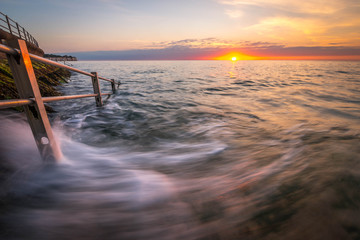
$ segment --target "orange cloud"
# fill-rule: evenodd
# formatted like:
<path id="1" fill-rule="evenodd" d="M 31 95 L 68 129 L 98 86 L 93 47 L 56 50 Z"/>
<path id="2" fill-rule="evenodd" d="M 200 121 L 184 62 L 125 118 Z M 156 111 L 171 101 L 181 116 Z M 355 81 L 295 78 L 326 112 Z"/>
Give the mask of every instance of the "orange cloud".
<path id="1" fill-rule="evenodd" d="M 280 43 L 288 47 L 305 46 L 331 46 L 335 43 L 343 46 L 356 47 L 360 46 L 360 20 L 359 16 L 360 6 L 360 1 L 348 0 L 296 0 L 292 1 L 284 0 L 274 0 L 270 1 L 264 0 L 216 0 L 225 6 L 225 12 L 230 18 L 234 29 L 239 32 L 249 40 L 253 41 L 257 39 L 261 39 L 267 41 Z"/>

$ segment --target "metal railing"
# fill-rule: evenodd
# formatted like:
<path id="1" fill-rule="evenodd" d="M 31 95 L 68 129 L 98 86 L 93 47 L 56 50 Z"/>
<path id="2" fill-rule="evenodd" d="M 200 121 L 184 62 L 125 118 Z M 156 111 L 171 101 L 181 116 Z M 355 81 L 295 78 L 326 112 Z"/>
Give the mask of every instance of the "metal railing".
<path id="1" fill-rule="evenodd" d="M 4 15 L 1 11 L 0 14 L 0 29 L 1 29 L 17 37 L 33 44 L 39 47 L 39 45 L 35 38 L 30 34 L 26 31 L 24 27 L 20 26 L 17 22 L 13 20 L 5 14 Z"/>
<path id="2" fill-rule="evenodd" d="M 20 98 L 21 99 L 0 100 L 0 109 L 13 107 L 24 106 L 25 112 L 39 150 L 42 157 L 45 161 L 59 161 L 62 157 L 61 151 L 54 138 L 50 124 L 44 105 L 44 103 L 56 101 L 91 97 L 95 97 L 96 105 L 99 107 L 103 105 L 102 96 L 112 95 L 116 91 L 114 79 L 109 79 L 98 76 L 97 72 L 93 72 L 89 73 L 39 56 L 28 53 L 27 47 L 25 41 L 19 40 L 13 43 L 15 46 L 10 47 L 2 44 L 0 44 L 0 52 L 6 53 L 8 61 Z M 33 68 L 31 59 L 40 62 L 82 74 L 91 77 L 94 93 L 92 94 L 88 94 L 64 96 L 44 97 L 41 96 Z M 99 79 L 106 81 L 111 83 L 112 93 L 101 93 Z"/>

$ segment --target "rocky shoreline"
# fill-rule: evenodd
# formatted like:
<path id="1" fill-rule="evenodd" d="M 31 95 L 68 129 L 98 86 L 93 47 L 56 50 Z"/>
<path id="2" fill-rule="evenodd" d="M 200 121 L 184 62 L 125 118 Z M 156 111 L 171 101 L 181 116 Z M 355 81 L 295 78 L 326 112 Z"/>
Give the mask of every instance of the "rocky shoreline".
<path id="1" fill-rule="evenodd" d="M 67 82 L 71 75 L 70 71 L 53 66 L 38 62 L 33 61 L 33 66 L 35 73 L 39 86 L 42 97 L 55 96 L 59 96 L 63 94 L 56 90 L 56 86 L 60 85 L 63 83 Z M 19 97 L 12 75 L 10 68 L 6 59 L 0 59 L 0 100 L 17 99 Z"/>

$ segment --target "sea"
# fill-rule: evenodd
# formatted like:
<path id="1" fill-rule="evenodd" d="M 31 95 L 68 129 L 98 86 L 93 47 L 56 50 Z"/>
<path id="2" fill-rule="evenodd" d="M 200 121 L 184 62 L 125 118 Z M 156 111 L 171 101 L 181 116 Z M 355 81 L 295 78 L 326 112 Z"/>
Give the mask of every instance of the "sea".
<path id="1" fill-rule="evenodd" d="M 67 62 L 82 71 L 97 72 L 100 76 L 121 82 L 114 95 L 103 97 L 104 107 L 96 107 L 94 98 L 52 102 L 49 117 L 64 157 L 58 164 L 43 164 L 38 152 L 30 129 L 23 114 L 14 112 L 1 112 L 0 139 L 2 164 L 0 206 L 0 240 L 62 240 L 66 239 L 85 240 L 235 240 L 271 239 L 328 240 L 360 239 L 360 62 L 351 61 L 91 61 Z M 57 88 L 65 95 L 92 93 L 91 78 L 74 72 L 69 82 Z M 101 81 L 102 92 L 112 92 L 109 82 Z"/>

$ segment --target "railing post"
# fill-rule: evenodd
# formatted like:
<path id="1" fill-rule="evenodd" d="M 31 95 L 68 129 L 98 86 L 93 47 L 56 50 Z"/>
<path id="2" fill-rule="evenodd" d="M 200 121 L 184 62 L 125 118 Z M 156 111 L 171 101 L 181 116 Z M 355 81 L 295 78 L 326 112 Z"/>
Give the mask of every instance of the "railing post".
<path id="1" fill-rule="evenodd" d="M 44 161 L 49 162 L 60 161 L 62 154 L 60 149 L 54 137 L 42 98 L 40 92 L 33 68 L 29 55 L 26 44 L 27 43 L 23 40 L 9 42 L 11 47 L 20 49 L 20 54 L 17 56 L 7 54 L 8 60 L 19 95 L 21 99 L 35 98 L 34 103 L 28 106 L 24 106 L 28 121 L 33 133 L 37 146 Z"/>
<path id="2" fill-rule="evenodd" d="M 16 23 L 17 31 L 18 29 L 19 38 L 22 39 L 22 37 L 20 31 L 19 25 L 20 24 Z"/>
<path id="3" fill-rule="evenodd" d="M 9 18 L 6 14 L 5 17 L 6 15 L 6 19 L 10 33 L 12 34 L 11 26 Z"/>
<path id="4" fill-rule="evenodd" d="M 25 27 L 22 27 L 25 38 L 26 42 L 27 40 L 28 42 L 27 35 L 26 33 L 27 33 L 25 29 L 23 28 Z"/>
<path id="5" fill-rule="evenodd" d="M 30 34 L 27 32 L 28 41 L 31 42 Z"/>
<path id="6" fill-rule="evenodd" d="M 96 102 L 96 106 L 98 107 L 103 106 L 103 104 L 101 94 L 100 86 L 97 72 L 92 72 L 90 73 L 94 76 L 92 76 L 92 82 L 94 91 L 95 92 L 93 93 L 98 95 L 95 97 Z"/>
<path id="7" fill-rule="evenodd" d="M 113 94 L 114 93 L 116 92 L 115 83 L 114 79 L 110 79 L 112 80 L 111 85 Z"/>

